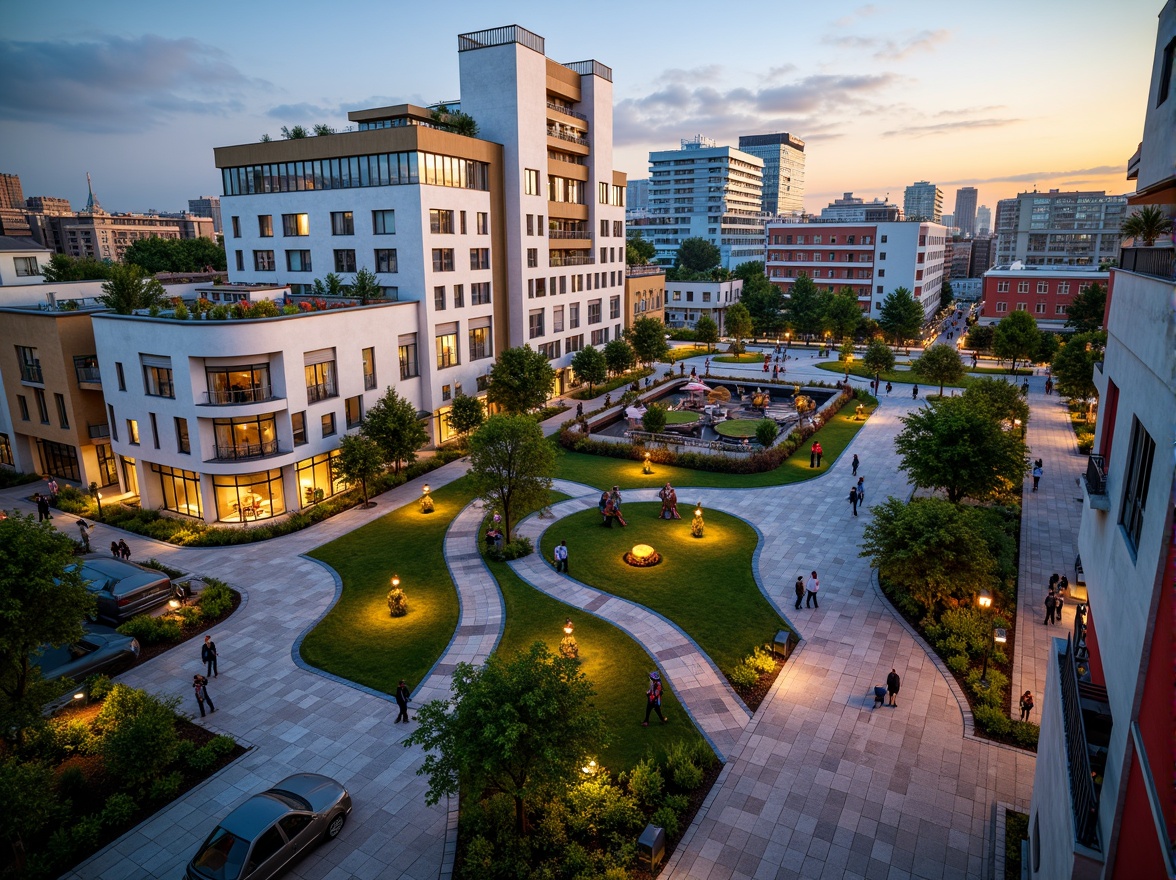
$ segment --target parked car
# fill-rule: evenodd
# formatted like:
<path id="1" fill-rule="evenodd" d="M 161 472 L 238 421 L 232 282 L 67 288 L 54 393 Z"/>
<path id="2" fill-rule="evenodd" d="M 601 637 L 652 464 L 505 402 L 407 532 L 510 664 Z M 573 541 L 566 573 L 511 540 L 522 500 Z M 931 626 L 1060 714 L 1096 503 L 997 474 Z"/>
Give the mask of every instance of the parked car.
<path id="1" fill-rule="evenodd" d="M 322 775 L 302 772 L 288 777 L 269 790 L 255 795 L 229 813 L 211 833 L 187 867 L 187 880 L 268 880 L 281 874 L 316 841 L 333 839 L 338 836 L 352 807 L 350 795 L 341 783 Z"/>
<path id="2" fill-rule="evenodd" d="M 132 563 L 110 558 L 88 558 L 76 565 L 88 588 L 97 598 L 96 618 L 120 623 L 135 615 L 167 602 L 176 592 L 169 577 L 161 572 Z"/>
<path id="3" fill-rule="evenodd" d="M 136 638 L 123 635 L 108 627 L 87 623 L 84 636 L 77 643 L 58 646 L 44 646 L 39 656 L 33 659 L 33 664 L 40 667 L 42 676 L 46 680 L 67 677 L 80 682 L 92 674 L 118 671 L 131 663 L 139 656 L 140 646 Z"/>

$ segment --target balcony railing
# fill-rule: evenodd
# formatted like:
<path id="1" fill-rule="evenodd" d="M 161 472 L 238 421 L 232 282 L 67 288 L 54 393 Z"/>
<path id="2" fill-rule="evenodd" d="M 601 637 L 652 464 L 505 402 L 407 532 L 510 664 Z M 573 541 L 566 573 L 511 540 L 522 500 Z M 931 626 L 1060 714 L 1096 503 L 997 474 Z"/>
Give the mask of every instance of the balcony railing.
<path id="1" fill-rule="evenodd" d="M 612 83 L 613 74 L 612 69 L 593 59 L 577 62 L 564 63 L 563 66 L 581 75 L 596 75 Z"/>
<path id="2" fill-rule="evenodd" d="M 44 384 L 41 365 L 39 363 L 20 363 L 20 373 L 22 381 L 40 384 Z"/>
<path id="3" fill-rule="evenodd" d="M 594 254 L 588 253 L 583 254 L 573 254 L 565 255 L 549 254 L 549 267 L 555 267 L 569 266 L 592 265 L 595 263 Z"/>
<path id="4" fill-rule="evenodd" d="M 1063 717 L 1070 781 L 1070 790 L 1078 843 L 1096 850 L 1101 849 L 1097 833 L 1097 824 L 1099 804 L 1099 793 L 1092 776 L 1088 746 L 1083 718 L 1082 701 L 1076 669 L 1072 637 L 1067 636 L 1066 651 L 1058 657 Z"/>
<path id="5" fill-rule="evenodd" d="M 586 147 L 590 146 L 590 142 L 585 138 L 564 133 L 548 127 L 547 132 L 548 136 L 578 144 Z"/>
<path id="6" fill-rule="evenodd" d="M 209 405 L 228 405 L 269 401 L 275 399 L 270 385 L 257 385 L 247 388 L 242 388 L 223 390 L 212 390 L 205 392 L 205 403 Z"/>
<path id="7" fill-rule="evenodd" d="M 626 267 L 626 274 L 630 277 L 635 277 L 665 274 L 666 267 L 658 264 L 646 264 L 644 265 L 632 265 Z"/>
<path id="8" fill-rule="evenodd" d="M 76 379 L 79 384 L 87 383 L 90 384 L 101 384 L 101 379 L 99 367 L 75 367 Z"/>
<path id="9" fill-rule="evenodd" d="M 587 121 L 587 116 L 574 110 L 569 106 L 559 104 L 551 101 L 546 101 L 548 109 L 586 121 Z"/>
<path id="10" fill-rule="evenodd" d="M 1107 478 L 1105 458 L 1101 455 L 1089 454 L 1088 464 L 1085 474 L 1085 482 L 1087 491 L 1093 501 L 1096 497 L 1107 497 Z"/>
<path id="11" fill-rule="evenodd" d="M 110 428 L 108 424 L 102 424 L 98 425 L 88 425 L 88 434 L 91 439 L 100 439 L 109 438 L 111 434 Z"/>
<path id="12" fill-rule="evenodd" d="M 280 453 L 279 445 L 277 439 L 256 444 L 241 444 L 225 445 L 215 444 L 214 449 L 214 461 L 230 461 L 259 458 L 276 455 Z"/>
<path id="13" fill-rule="evenodd" d="M 548 237 L 551 239 L 559 239 L 563 240 L 572 239 L 590 239 L 591 235 L 589 231 L 585 229 L 576 230 L 556 229 L 548 230 Z"/>
<path id="14" fill-rule="evenodd" d="M 1119 268 L 1140 274 L 1148 275 L 1170 280 L 1176 279 L 1176 249 L 1168 247 L 1128 247 L 1120 249 Z"/>
<path id="15" fill-rule="evenodd" d="M 338 396 L 337 388 L 332 384 L 316 384 L 307 386 L 307 394 L 308 402 L 312 403 Z"/>

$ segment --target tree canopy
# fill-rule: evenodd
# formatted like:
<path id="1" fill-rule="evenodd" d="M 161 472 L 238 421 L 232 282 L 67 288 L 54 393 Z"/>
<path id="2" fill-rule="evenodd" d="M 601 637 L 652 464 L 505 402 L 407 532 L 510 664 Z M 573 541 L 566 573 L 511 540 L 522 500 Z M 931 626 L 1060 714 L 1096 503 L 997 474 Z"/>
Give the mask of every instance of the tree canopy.
<path id="1" fill-rule="evenodd" d="M 487 401 L 510 413 L 521 413 L 542 407 L 550 396 L 556 373 L 544 355 L 526 345 L 506 349 L 500 353 L 490 372 Z"/>
<path id="2" fill-rule="evenodd" d="M 363 503 L 366 507 L 369 496 L 367 485 L 369 481 L 374 479 L 383 471 L 384 465 L 382 449 L 371 439 L 361 434 L 345 435 L 341 438 L 338 456 L 331 460 L 334 476 L 353 486 L 357 484 L 361 487 Z"/>
<path id="3" fill-rule="evenodd" d="M 1148 205 L 1133 213 L 1122 221 L 1121 228 L 1122 235 L 1142 240 L 1145 246 L 1150 247 L 1154 245 L 1156 240 L 1162 236 L 1170 234 L 1173 229 L 1173 222 L 1159 206 Z"/>
<path id="4" fill-rule="evenodd" d="M 939 394 L 943 395 L 943 388 L 946 383 L 957 383 L 964 377 L 965 371 L 959 355 L 954 346 L 942 344 L 932 346 L 911 364 L 911 368 L 919 378 L 939 386 Z"/>
<path id="5" fill-rule="evenodd" d="M 451 429 L 462 438 L 463 442 L 468 445 L 468 436 L 479 427 L 485 421 L 485 412 L 483 404 L 479 398 L 458 394 L 453 399 L 448 417 Z"/>
<path id="6" fill-rule="evenodd" d="M 708 354 L 711 350 L 711 346 L 717 343 L 720 338 L 719 329 L 717 323 L 708 315 L 701 315 L 697 320 L 694 331 L 695 337 L 695 341 L 705 343 L 707 347 Z"/>
<path id="7" fill-rule="evenodd" d="M 383 292 L 377 276 L 370 270 L 365 267 L 360 267 L 350 287 L 350 294 L 359 299 L 361 304 L 366 304 L 373 300 L 383 299 Z"/>
<path id="8" fill-rule="evenodd" d="M 626 265 L 645 265 L 650 263 L 656 255 L 656 246 L 650 241 L 644 238 L 639 231 L 631 229 L 626 240 Z"/>
<path id="9" fill-rule="evenodd" d="M 751 336 L 753 327 L 750 315 L 746 307 L 741 302 L 736 302 L 727 308 L 725 320 L 727 334 L 735 339 L 733 347 L 736 352 L 742 352 L 743 348 L 742 340 Z"/>
<path id="10" fill-rule="evenodd" d="M 546 440 L 537 422 L 527 415 L 496 415 L 489 417 L 470 439 L 470 475 L 478 494 L 489 505 L 500 511 L 503 518 L 505 537 L 510 540 L 514 523 L 519 517 L 547 503 L 555 466 L 554 448 Z"/>
<path id="11" fill-rule="evenodd" d="M 974 325 L 968 332 L 965 338 L 965 343 L 966 347 L 974 351 L 988 351 L 992 349 L 994 334 L 994 328 L 990 325 Z"/>
<path id="12" fill-rule="evenodd" d="M 1069 338 L 1054 357 L 1051 368 L 1053 379 L 1059 393 L 1073 400 L 1085 402 L 1097 397 L 1097 388 L 1093 379 L 1095 364 L 1102 360 L 1107 338 L 1106 332 L 1093 332 L 1089 333 L 1076 333 Z"/>
<path id="13" fill-rule="evenodd" d="M 739 265 L 732 274 L 743 282 L 740 300 L 747 309 L 751 317 L 754 333 L 761 336 L 777 335 L 783 331 L 784 323 L 782 310 L 783 298 L 778 288 L 769 281 L 765 273 L 765 265 L 763 261 L 751 261 Z"/>
<path id="14" fill-rule="evenodd" d="M 573 354 L 571 361 L 571 366 L 577 378 L 582 382 L 588 383 L 590 394 L 593 390 L 595 385 L 606 381 L 608 368 L 603 352 L 593 346 L 588 345 Z"/>
<path id="15" fill-rule="evenodd" d="M 113 262 L 86 257 L 77 258 L 62 254 L 53 254 L 46 265 L 40 268 L 42 280 L 47 283 L 54 283 L 87 280 L 103 280 L 109 278 L 113 267 L 117 265 Z"/>
<path id="16" fill-rule="evenodd" d="M 825 304 L 824 325 L 840 340 L 844 340 L 854 334 L 862 318 L 862 312 L 858 303 L 857 294 L 850 288 L 844 287 L 828 299 Z"/>
<path id="17" fill-rule="evenodd" d="M 879 309 L 878 321 L 883 330 L 894 339 L 896 345 L 901 345 L 906 341 L 917 337 L 921 329 L 924 315 L 922 307 L 906 287 L 898 287 L 885 297 Z"/>
<path id="18" fill-rule="evenodd" d="M 415 406 L 389 386 L 384 394 L 364 415 L 361 433 L 376 443 L 382 453 L 384 461 L 394 465 L 395 472 L 399 473 L 402 462 L 410 464 L 415 461 L 417 450 L 429 441 L 429 433 L 418 418 Z"/>
<path id="19" fill-rule="evenodd" d="M 1088 333 L 1096 331 L 1102 327 L 1106 305 L 1107 289 L 1095 281 L 1081 289 L 1068 306 L 1065 326 L 1071 328 L 1077 333 Z"/>
<path id="20" fill-rule="evenodd" d="M 124 262 L 138 266 L 147 276 L 162 272 L 185 273 L 197 273 L 208 269 L 221 272 L 227 269 L 226 254 L 223 246 L 208 238 L 176 239 L 150 237 L 137 240 L 128 247 L 124 255 Z"/>
<path id="21" fill-rule="evenodd" d="M 634 321 L 628 332 L 629 341 L 639 362 L 650 365 L 656 361 L 663 359 L 668 353 L 669 348 L 665 338 L 666 334 L 664 325 L 660 319 L 649 317 L 641 317 Z"/>
<path id="22" fill-rule="evenodd" d="M 615 375 L 620 375 L 633 367 L 636 362 L 636 355 L 632 346 L 623 338 L 618 338 L 610 341 L 604 346 L 603 354 L 609 371 Z"/>
<path id="23" fill-rule="evenodd" d="M 97 298 L 101 303 L 118 314 L 128 315 L 138 310 L 162 306 L 166 298 L 166 293 L 162 285 L 155 278 L 145 275 L 138 266 L 125 264 L 113 264 L 107 279 L 102 285 L 102 294 Z"/>
<path id="24" fill-rule="evenodd" d="M 1017 386 L 998 378 L 983 377 L 972 379 L 962 394 L 962 399 L 988 408 L 996 419 L 1000 421 L 1008 428 L 1014 428 L 1016 420 L 1020 420 L 1022 426 L 1027 426 L 1030 416 L 1030 410 L 1027 402 Z"/>
<path id="25" fill-rule="evenodd" d="M 873 339 L 867 347 L 863 357 L 863 364 L 870 372 L 876 375 L 889 372 L 894 368 L 895 356 L 889 345 L 878 339 Z"/>
<path id="26" fill-rule="evenodd" d="M 785 304 L 786 317 L 795 332 L 802 337 L 809 337 L 821 332 L 824 315 L 820 292 L 810 277 L 802 272 L 789 289 L 789 296 Z"/>
<path id="27" fill-rule="evenodd" d="M 992 351 L 998 358 L 1011 361 L 1010 373 L 1015 373 L 1018 362 L 1023 361 L 1030 362 L 1040 346 L 1040 332 L 1032 315 L 1023 310 L 1016 310 L 1000 320 L 994 328 Z"/>
<path id="28" fill-rule="evenodd" d="M 692 237 L 682 241 L 678 249 L 676 266 L 697 272 L 707 272 L 719 266 L 721 259 L 721 253 L 720 248 L 703 237 Z"/>

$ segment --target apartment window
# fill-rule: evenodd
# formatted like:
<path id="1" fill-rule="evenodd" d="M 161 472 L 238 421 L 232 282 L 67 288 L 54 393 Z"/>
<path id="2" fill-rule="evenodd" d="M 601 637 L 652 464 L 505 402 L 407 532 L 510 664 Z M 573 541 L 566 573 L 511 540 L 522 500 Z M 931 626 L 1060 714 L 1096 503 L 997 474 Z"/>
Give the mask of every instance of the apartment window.
<path id="1" fill-rule="evenodd" d="M 1006 280 L 1007 281 L 998 281 L 996 291 L 999 293 L 1008 293 L 1010 288 L 1010 282 Z"/>
<path id="2" fill-rule="evenodd" d="M 335 435 L 336 429 L 335 414 L 332 412 L 324 414 L 321 418 L 321 434 L 323 438 Z"/>
<path id="3" fill-rule="evenodd" d="M 172 370 L 170 364 L 170 358 L 154 356 L 142 356 L 145 392 L 149 396 L 164 397 L 174 399 L 175 395 Z"/>
<path id="4" fill-rule="evenodd" d="M 602 300 L 598 299 L 588 302 L 588 325 L 602 323 Z"/>
<path id="5" fill-rule="evenodd" d="M 9 435 L 5 433 L 0 433 L 0 464 L 4 464 L 14 468 L 14 459 Z"/>
<path id="6" fill-rule="evenodd" d="M 113 439 L 118 442 L 117 422 L 113 405 L 107 404 L 109 426 L 110 426 Z M 26 409 L 26 421 L 27 419 L 27 407 Z"/>
<path id="7" fill-rule="evenodd" d="M 535 296 L 542 297 L 546 295 L 546 278 L 539 278 L 534 280 L 535 288 Z"/>
<path id="8" fill-rule="evenodd" d="M 332 235 L 354 235 L 354 226 L 353 213 L 349 211 L 345 212 L 331 212 L 331 221 Z"/>
<path id="9" fill-rule="evenodd" d="M 534 215 L 530 214 L 526 214 L 526 234 L 529 236 L 534 235 Z"/>
<path id="10" fill-rule="evenodd" d="M 334 253 L 335 272 L 352 273 L 356 272 L 356 251 L 352 249 L 336 249 Z"/>
<path id="11" fill-rule="evenodd" d="M 595 330 L 591 331 L 591 343 L 594 347 L 598 347 L 604 344 L 608 341 L 608 333 L 607 328 L 603 330 Z"/>
<path id="12" fill-rule="evenodd" d="M 711 302 L 711 292 L 705 290 L 702 294 L 702 302 Z M 610 317 L 615 317 L 614 315 Z"/>
<path id="13" fill-rule="evenodd" d="M 362 420 L 362 396 L 355 396 L 345 399 L 345 418 L 347 428 L 353 428 L 358 427 Z"/>
<path id="14" fill-rule="evenodd" d="M 59 423 L 61 428 L 65 429 L 69 429 L 69 422 L 67 409 L 65 399 L 63 395 L 59 393 L 54 393 L 56 407 L 59 418 Z"/>
<path id="15" fill-rule="evenodd" d="M 266 214 L 258 215 L 258 221 L 259 237 L 273 237 L 273 232 L 272 215 Z"/>
<path id="16" fill-rule="evenodd" d="M 879 270 L 878 268 L 877 274 L 879 278 L 885 277 L 885 269 L 880 268 Z"/>
<path id="17" fill-rule="evenodd" d="M 1006 313 L 1008 310 L 1008 302 L 997 302 L 996 305 L 996 313 Z"/>
<path id="18" fill-rule="evenodd" d="M 605 182 L 600 182 L 598 185 L 598 202 L 601 204 L 607 204 L 609 196 L 609 184 Z"/>
<path id="19" fill-rule="evenodd" d="M 1133 555 L 1137 553 L 1142 530 L 1156 444 L 1137 418 L 1133 418 L 1130 450 L 1125 473 L 1125 485 L 1119 521 Z"/>
<path id="20" fill-rule="evenodd" d="M 471 328 L 468 333 L 470 358 L 471 361 L 487 358 L 491 356 L 491 350 L 489 332 L 489 327 L 483 327 Z"/>
<path id="21" fill-rule="evenodd" d="M 442 385 L 442 390 L 441 392 L 443 401 L 448 401 L 452 399 L 452 386 L 448 384 Z"/>
<path id="22" fill-rule="evenodd" d="M 292 413 L 291 418 L 293 438 L 293 442 L 295 446 L 306 445 L 308 442 L 306 427 L 306 415 L 305 411 L 301 411 Z"/>
<path id="23" fill-rule="evenodd" d="M 66 444 L 38 439 L 37 444 L 44 467 L 45 473 L 65 478 L 74 481 L 80 481 L 80 467 L 76 448 Z"/>
<path id="24" fill-rule="evenodd" d="M 569 329 L 577 329 L 580 325 L 580 303 L 571 303 L 568 307 L 568 325 Z"/>
<path id="25" fill-rule="evenodd" d="M 438 333 L 435 339 L 438 370 L 455 366 L 460 363 L 459 359 L 457 333 L 455 326 L 453 330 L 446 329 Z"/>
<path id="26" fill-rule="evenodd" d="M 490 282 L 479 282 L 471 284 L 471 305 L 488 305 L 491 303 Z"/>
<path id="27" fill-rule="evenodd" d="M 191 454 L 187 420 L 185 418 L 175 417 L 174 422 L 178 452 L 184 454 Z"/>
<path id="28" fill-rule="evenodd" d="M 300 214 L 286 214 L 282 215 L 284 236 L 289 237 L 309 236 L 309 223 L 308 214 L 302 213 Z"/>
<path id="29" fill-rule="evenodd" d="M 1069 295 L 1070 291 L 1070 282 L 1062 281 L 1064 282 L 1058 282 L 1057 287 L 1057 295 Z"/>
<path id="30" fill-rule="evenodd" d="M 44 391 L 36 387 L 33 391 L 38 410 L 40 422 L 46 425 L 50 424 L 49 414 Z"/>
<path id="31" fill-rule="evenodd" d="M 376 388 L 376 377 L 374 357 L 374 347 L 370 347 L 362 349 L 362 360 L 365 391 Z"/>
<path id="32" fill-rule="evenodd" d="M 624 221 L 613 221 L 613 237 L 624 237 Z"/>
<path id="33" fill-rule="evenodd" d="M 373 230 L 374 235 L 395 234 L 395 210 L 372 210 Z"/>
<path id="34" fill-rule="evenodd" d="M 139 429 L 137 420 L 131 419 L 127 419 L 126 422 L 128 437 L 128 443 L 132 445 L 140 445 Z"/>
<path id="35" fill-rule="evenodd" d="M 453 285 L 453 304 L 454 308 L 464 308 L 464 285 L 460 284 Z"/>
<path id="36" fill-rule="evenodd" d="M 38 262 L 36 257 L 15 257 L 14 262 L 15 274 L 20 277 L 36 276 L 40 274 L 39 269 Z"/>
<path id="37" fill-rule="evenodd" d="M 275 252 L 272 250 L 255 250 L 253 253 L 255 271 L 262 272 L 272 272 L 276 271 Z"/>
<path id="38" fill-rule="evenodd" d="M 291 272 L 312 272 L 311 250 L 286 250 L 287 269 Z"/>
<path id="39" fill-rule="evenodd" d="M 1036 291 L 1039 294 L 1044 294 L 1048 293 L 1048 282 L 1042 281 L 1038 281 Z"/>
<path id="40" fill-rule="evenodd" d="M 470 248 L 470 266 L 471 270 L 484 270 L 490 268 L 489 261 L 489 254 L 490 252 L 488 248 Z"/>
<path id="41" fill-rule="evenodd" d="M 538 267 L 538 248 L 528 248 L 526 252 L 527 260 L 527 268 L 534 268 Z"/>
<path id="42" fill-rule="evenodd" d="M 583 348 L 583 334 L 576 334 L 578 335 L 569 336 L 566 341 L 566 353 L 571 354 L 580 350 Z"/>
<path id="43" fill-rule="evenodd" d="M 446 310 L 446 288 L 443 286 L 434 286 L 434 308 L 438 311 Z"/>
<path id="44" fill-rule="evenodd" d="M 235 267 L 237 271 L 244 271 L 244 254 L 242 250 L 234 250 L 235 258 Z"/>
<path id="45" fill-rule="evenodd" d="M 1176 37 L 1167 44 L 1162 53 L 1161 70 L 1156 106 L 1158 107 L 1166 102 L 1169 95 L 1173 76 L 1174 60 L 1176 60 Z"/>
<path id="46" fill-rule="evenodd" d="M 488 212 L 477 212 L 475 216 L 476 224 L 475 228 L 476 234 L 483 235 L 489 234 Z"/>
<path id="47" fill-rule="evenodd" d="M 43 384 L 43 377 L 41 365 L 38 357 L 36 348 L 19 345 L 15 347 L 18 358 L 21 381 Z"/>
<path id="48" fill-rule="evenodd" d="M 374 251 L 376 271 L 378 273 L 394 273 L 398 272 L 397 249 L 378 249 Z"/>
<path id="49" fill-rule="evenodd" d="M 410 334 L 399 337 L 398 345 L 398 357 L 400 369 L 400 379 L 405 380 L 418 376 L 417 353 L 417 343 L 416 334 Z"/>
<path id="50" fill-rule="evenodd" d="M 887 241 L 888 236 L 884 234 L 880 236 L 879 241 L 884 244 L 888 242 Z"/>
<path id="51" fill-rule="evenodd" d="M 307 353 L 304 360 L 304 375 L 307 391 L 308 402 L 312 403 L 337 396 L 336 375 L 336 363 L 334 357 L 334 349 L 326 349 Z"/>
<path id="52" fill-rule="evenodd" d="M 1044 315 L 1046 312 L 1046 302 L 1039 302 L 1035 304 L 1035 314 Z"/>
<path id="53" fill-rule="evenodd" d="M 600 237 L 609 237 L 609 221 L 605 219 L 600 219 Z"/>
<path id="54" fill-rule="evenodd" d="M 553 307 L 553 312 L 552 333 L 561 333 L 564 329 L 564 306 L 561 305 Z"/>
<path id="55" fill-rule="evenodd" d="M 231 223 L 232 233 L 234 238 L 241 238 L 240 223 L 240 216 L 231 216 Z"/>
<path id="56" fill-rule="evenodd" d="M 529 338 L 535 338 L 545 335 L 544 324 L 544 310 L 540 309 L 529 312 Z"/>
<path id="57" fill-rule="evenodd" d="M 620 318 L 621 308 L 620 296 L 615 296 L 610 298 L 610 319 L 616 319 Z"/>
<path id="58" fill-rule="evenodd" d="M 152 436 L 154 449 L 160 449 L 160 443 L 156 413 L 149 413 Z"/>
<path id="59" fill-rule="evenodd" d="M 453 234 L 455 230 L 454 227 L 454 212 L 451 210 L 435 209 L 430 209 L 429 213 L 430 223 L 430 232 L 434 234 Z"/>
<path id="60" fill-rule="evenodd" d="M 296 480 L 302 492 L 302 503 L 304 507 L 317 503 L 346 489 L 345 483 L 337 477 L 337 464 L 340 454 L 339 450 L 333 450 L 328 453 L 317 455 L 296 463 Z"/>
<path id="61" fill-rule="evenodd" d="M 1055 315 L 1060 316 L 1068 316 L 1068 308 L 1063 304 L 1059 304 L 1055 306 Z"/>
<path id="62" fill-rule="evenodd" d="M 1021 294 L 1028 293 L 1029 289 L 1029 281 L 1019 281 L 1017 285 L 1017 292 Z"/>
<path id="63" fill-rule="evenodd" d="M 544 237 L 544 215 L 537 215 L 537 219 L 536 232 L 537 236 Z"/>
<path id="64" fill-rule="evenodd" d="M 540 172 L 536 169 L 524 169 L 524 191 L 526 195 L 541 195 L 540 182 Z"/>
<path id="65" fill-rule="evenodd" d="M 436 248 L 432 250 L 432 263 L 433 271 L 438 272 L 450 272 L 455 271 L 454 264 L 454 250 L 451 248 Z"/>
<path id="66" fill-rule="evenodd" d="M 543 343 L 538 346 L 539 353 L 549 360 L 553 360 L 557 359 L 561 356 L 560 351 L 561 344 L 559 340 L 552 341 L 554 342 Z"/>
<path id="67" fill-rule="evenodd" d="M 460 232 L 463 236 L 467 234 L 467 215 L 466 211 L 459 211 Z"/>

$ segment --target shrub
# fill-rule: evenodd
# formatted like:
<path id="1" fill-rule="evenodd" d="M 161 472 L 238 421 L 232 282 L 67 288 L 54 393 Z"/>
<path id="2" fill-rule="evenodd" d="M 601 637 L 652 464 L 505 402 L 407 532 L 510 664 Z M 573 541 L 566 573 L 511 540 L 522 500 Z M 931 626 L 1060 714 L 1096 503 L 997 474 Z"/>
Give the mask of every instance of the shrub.
<path id="1" fill-rule="evenodd" d="M 659 433 L 664 430 L 666 422 L 666 407 L 657 403 L 651 403 L 647 409 L 642 419 L 642 422 L 644 430 L 651 433 Z"/>
<path id="2" fill-rule="evenodd" d="M 765 448 L 770 447 L 774 442 L 779 432 L 777 425 L 773 420 L 764 418 L 758 422 L 755 429 L 755 439 Z"/>
<path id="3" fill-rule="evenodd" d="M 746 688 L 751 688 L 755 686 L 758 681 L 758 674 L 752 669 L 744 663 L 740 663 L 730 672 L 728 676 L 731 682 L 735 687 Z"/>
<path id="4" fill-rule="evenodd" d="M 1003 701 L 1008 684 L 1008 678 L 1001 670 L 993 668 L 990 664 L 987 672 L 988 686 L 984 687 L 980 682 L 981 670 L 974 669 L 966 676 L 966 683 L 978 703 L 999 708 Z"/>
<path id="5" fill-rule="evenodd" d="M 391 590 L 387 595 L 387 602 L 391 617 L 401 617 L 406 615 L 409 609 L 408 604 L 407 597 L 403 590 L 397 587 Z"/>
<path id="6" fill-rule="evenodd" d="M 108 676 L 101 674 L 95 674 L 87 678 L 84 683 L 85 690 L 89 695 L 91 700 L 100 701 L 105 700 L 113 686 L 111 680 Z"/>
<path id="7" fill-rule="evenodd" d="M 173 712 L 179 699 L 162 700 L 122 684 L 115 684 L 95 720 L 95 726 L 103 735 L 101 750 L 107 771 L 129 788 L 140 786 L 158 775 L 175 757 L 178 745 Z"/>
<path id="8" fill-rule="evenodd" d="M 169 578 L 176 579 L 183 576 L 184 572 L 166 565 L 153 557 L 139 563 L 140 565 L 160 571 L 168 575 Z"/>
<path id="9" fill-rule="evenodd" d="M 680 816 L 684 814 L 689 809 L 690 803 L 690 799 L 686 795 L 678 794 L 666 796 L 662 805 L 671 809 Z"/>
<path id="10" fill-rule="evenodd" d="M 776 668 L 776 661 L 772 654 L 761 646 L 757 646 L 749 656 L 744 661 L 745 665 L 752 669 L 759 674 L 766 674 L 774 672 Z"/>
<path id="11" fill-rule="evenodd" d="M 478 835 L 468 842 L 457 876 L 462 879 L 477 880 L 491 875 L 494 864 L 494 849 L 492 845 L 485 837 Z"/>
<path id="12" fill-rule="evenodd" d="M 209 619 L 218 619 L 232 608 L 232 592 L 225 582 L 212 578 L 205 578 L 206 586 L 199 596 L 198 603 L 205 617 Z"/>
<path id="13" fill-rule="evenodd" d="M 651 759 L 645 758 L 633 767 L 628 776 L 628 787 L 630 792 L 639 802 L 647 807 L 651 807 L 660 800 L 664 786 L 664 782 L 661 772 Z"/>
<path id="14" fill-rule="evenodd" d="M 568 826 L 573 832 L 582 836 L 622 838 L 630 835 L 641 826 L 644 820 L 636 800 L 626 794 L 605 776 L 579 783 L 568 792 Z M 660 773 L 657 778 L 660 783 Z"/>
<path id="15" fill-rule="evenodd" d="M 174 799 L 182 783 L 182 776 L 178 771 L 174 771 L 154 780 L 151 785 L 149 796 L 152 801 L 161 802 L 168 802 Z"/>
<path id="16" fill-rule="evenodd" d="M 163 642 L 178 641 L 182 638 L 182 630 L 180 622 L 173 618 L 155 618 L 148 615 L 136 615 L 116 628 L 119 633 L 136 638 L 144 645 L 151 645 Z"/>
<path id="17" fill-rule="evenodd" d="M 676 837 L 680 829 L 680 822 L 675 811 L 668 807 L 663 806 L 657 809 L 651 816 L 650 821 L 653 825 L 663 828 L 667 837 L 672 838 Z"/>
<path id="18" fill-rule="evenodd" d="M 197 605 L 193 606 L 182 606 L 173 613 L 179 620 L 184 628 L 194 628 L 200 625 L 204 616 L 201 607 Z"/>
<path id="19" fill-rule="evenodd" d="M 1002 737 L 1007 736 L 1011 728 L 1012 722 L 1001 709 L 990 705 L 977 705 L 973 711 L 973 716 L 978 727 L 993 736 Z"/>
<path id="20" fill-rule="evenodd" d="M 1012 735 L 1015 742 L 1020 746 L 1024 748 L 1036 751 L 1040 732 L 1040 727 L 1034 723 L 1019 721 L 1012 721 Z"/>
<path id="21" fill-rule="evenodd" d="M 89 852 L 96 848 L 101 830 L 102 824 L 101 815 L 95 814 L 79 819 L 70 831 L 70 838 L 75 852 Z"/>
<path id="22" fill-rule="evenodd" d="M 692 762 L 685 762 L 673 767 L 672 777 L 674 784 L 681 789 L 691 791 L 697 789 L 703 782 L 703 771 Z"/>
<path id="23" fill-rule="evenodd" d="M 135 814 L 138 806 L 131 797 L 124 793 L 115 793 L 107 799 L 100 816 L 102 826 L 109 828 L 118 828 L 128 823 Z"/>
<path id="24" fill-rule="evenodd" d="M 501 547 L 491 547 L 487 549 L 487 556 L 496 562 L 509 561 L 522 558 L 534 552 L 533 542 L 527 536 L 518 536 L 512 541 L 506 543 Z"/>
<path id="25" fill-rule="evenodd" d="M 946 663 L 949 669 L 954 673 L 960 676 L 965 676 L 970 668 L 971 664 L 970 658 L 965 654 L 952 654 L 947 658 Z"/>
<path id="26" fill-rule="evenodd" d="M 91 501 L 90 497 L 74 486 L 64 485 L 59 488 L 57 501 L 55 506 L 62 511 L 80 515 L 89 515 Z"/>

